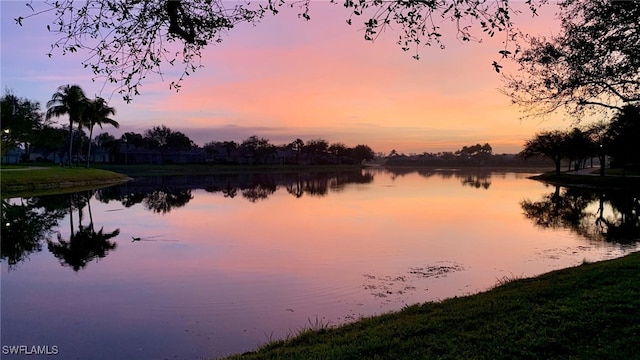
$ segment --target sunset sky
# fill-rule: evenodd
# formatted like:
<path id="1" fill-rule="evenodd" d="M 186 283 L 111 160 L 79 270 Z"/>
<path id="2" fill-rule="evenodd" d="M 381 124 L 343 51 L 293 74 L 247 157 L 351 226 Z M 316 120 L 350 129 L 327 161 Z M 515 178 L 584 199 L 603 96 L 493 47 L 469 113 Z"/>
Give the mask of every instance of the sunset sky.
<path id="1" fill-rule="evenodd" d="M 43 106 L 61 84 L 79 84 L 90 97 L 101 95 L 118 111 L 114 117 L 121 125 L 120 130 L 107 127 L 103 130 L 117 136 L 128 131 L 142 132 L 150 127 L 162 124 L 186 134 L 200 146 L 209 141 L 235 140 L 239 142 L 252 135 L 268 138 L 274 144 L 288 143 L 298 138 L 305 140 L 320 138 L 353 146 L 367 143 L 374 151 L 387 153 L 393 149 L 406 153 L 453 151 L 465 145 L 489 142 L 497 153 L 514 153 L 520 151 L 524 141 L 540 130 L 570 127 L 570 122 L 557 118 L 521 120 L 521 109 L 511 104 L 509 98 L 499 93 L 501 79 L 491 66 L 492 61 L 498 60 L 502 38 L 486 39 L 481 43 L 463 43 L 455 38 L 454 25 L 446 21 L 442 25 L 446 50 L 428 46 L 420 50 L 421 59 L 416 61 L 396 44 L 397 34 L 390 32 L 384 34 L 374 43 L 365 41 L 357 20 L 351 27 L 345 23 L 350 13 L 343 7 L 320 1 L 311 3 L 311 21 L 299 20 L 296 10 L 284 8 L 276 17 L 269 16 L 256 26 L 238 26 L 229 33 L 221 44 L 207 47 L 201 62 L 205 67 L 186 79 L 180 92 L 169 90 L 170 78 L 150 77 L 141 89 L 142 94 L 127 104 L 100 81 L 92 82 L 92 72 L 79 64 L 88 54 L 45 56 L 56 37 L 45 30 L 51 19 L 46 14 L 26 20 L 23 27 L 16 26 L 13 18 L 30 13 L 24 1 L 1 1 L 1 85 L 16 95 L 40 102 Z M 559 27 L 553 16 L 555 8 L 549 4 L 532 20 L 523 3 L 513 2 L 525 11 L 514 20 L 526 33 L 550 35 Z M 66 124 L 66 118 L 60 118 L 59 123 Z"/>

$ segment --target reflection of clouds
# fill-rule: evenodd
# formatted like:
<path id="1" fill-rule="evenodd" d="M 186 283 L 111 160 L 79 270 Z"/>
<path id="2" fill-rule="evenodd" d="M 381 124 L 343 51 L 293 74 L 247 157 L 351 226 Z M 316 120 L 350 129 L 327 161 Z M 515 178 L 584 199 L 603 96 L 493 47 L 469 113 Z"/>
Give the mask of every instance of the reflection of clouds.
<path id="1" fill-rule="evenodd" d="M 462 265 L 454 262 L 440 261 L 433 265 L 429 265 L 417 267 L 409 267 L 407 274 L 387 275 L 380 275 L 364 274 L 365 281 L 362 286 L 366 290 L 375 298 L 377 298 L 384 303 L 391 303 L 392 301 L 401 302 L 405 296 L 416 291 L 420 287 L 424 286 L 421 281 L 446 277 L 447 275 L 455 272 L 464 271 L 465 269 Z M 429 290 L 425 286 L 424 291 Z"/>

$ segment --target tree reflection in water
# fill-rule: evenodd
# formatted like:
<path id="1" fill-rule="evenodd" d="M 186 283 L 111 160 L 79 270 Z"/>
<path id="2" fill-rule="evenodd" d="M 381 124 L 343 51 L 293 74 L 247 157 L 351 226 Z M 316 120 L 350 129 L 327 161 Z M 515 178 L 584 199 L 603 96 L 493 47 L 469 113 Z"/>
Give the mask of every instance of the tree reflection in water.
<path id="1" fill-rule="evenodd" d="M 85 267 L 91 260 L 103 258 L 116 248 L 116 243 L 111 240 L 119 236 L 120 230 L 106 231 L 102 228 L 95 230 L 91 204 L 92 197 L 104 203 L 117 200 L 126 208 L 141 204 L 149 211 L 164 214 L 184 206 L 193 199 L 192 191 L 199 188 L 212 193 L 220 193 L 226 198 L 235 198 L 240 193 L 243 199 L 253 202 L 265 200 L 282 188 L 297 199 L 303 196 L 325 196 L 332 192 L 341 192 L 348 186 L 355 184 L 368 184 L 373 182 L 376 171 L 390 172 L 394 177 L 415 172 L 426 178 L 436 175 L 444 178 L 457 177 L 463 185 L 486 189 L 490 187 L 492 173 L 484 173 L 449 170 L 402 169 L 384 170 L 359 170 L 276 173 L 251 173 L 198 176 L 146 177 L 123 185 L 71 194 L 2 201 L 2 259 L 7 261 L 12 268 L 33 253 L 41 251 L 43 242 L 47 242 L 47 247 L 60 261 L 62 265 L 70 267 L 77 271 Z M 610 232 L 627 231 L 628 222 L 624 216 L 621 220 L 603 218 L 600 222 L 611 228 Z M 59 232 L 56 237 L 53 230 L 64 216 L 69 216 L 69 238 L 64 238 Z M 78 225 L 74 225 L 74 213 L 77 213 Z M 85 224 L 85 212 L 88 212 L 89 222 Z"/>
<path id="2" fill-rule="evenodd" d="M 31 198 L 29 199 L 22 199 L 12 202 L 6 199 L 2 199 L 1 227 L 0 258 L 7 261 L 10 270 L 14 269 L 19 263 L 28 259 L 30 254 L 41 251 L 42 247 L 42 241 L 50 237 L 54 233 L 52 229 L 57 226 L 60 220 L 65 216 L 66 212 L 64 209 L 47 209 L 42 204 L 41 198 Z"/>
<path id="3" fill-rule="evenodd" d="M 102 228 L 96 232 L 92 226 L 84 227 L 80 226 L 79 230 L 75 233 L 71 235 L 69 240 L 64 240 L 59 233 L 57 243 L 50 240 L 47 241 L 49 250 L 58 259 L 63 266 L 70 266 L 74 271 L 78 271 L 83 268 L 90 262 L 95 259 L 103 258 L 112 250 L 116 249 L 116 243 L 109 240 L 116 237 L 120 234 L 119 228 L 109 233 L 104 233 Z"/>
<path id="4" fill-rule="evenodd" d="M 304 196 L 326 196 L 331 192 L 342 192 L 348 185 L 372 183 L 376 172 L 381 171 L 391 173 L 393 178 L 415 172 L 426 178 L 436 175 L 446 179 L 454 177 L 460 179 L 462 185 L 480 189 L 488 189 L 491 185 L 491 178 L 494 174 L 489 171 L 478 172 L 476 169 L 472 171 L 394 168 L 381 170 L 359 170 L 316 172 L 269 173 L 249 173 L 227 174 L 195 176 L 143 177 L 126 184 L 98 190 L 96 197 L 100 202 L 120 201 L 124 207 L 130 207 L 140 203 L 144 204 L 145 208 L 154 212 L 165 214 L 175 209 L 186 205 L 193 198 L 191 190 L 202 189 L 211 193 L 220 193 L 226 198 L 235 198 L 240 194 L 242 198 L 254 203 L 262 200 L 266 200 L 281 188 L 285 189 L 288 193 L 297 198 Z"/>
<path id="5" fill-rule="evenodd" d="M 68 198 L 69 210 L 70 236 L 68 240 L 63 239 L 59 232 L 57 236 L 57 242 L 47 240 L 48 248 L 53 255 L 60 260 L 61 265 L 66 266 L 70 266 L 74 271 L 78 271 L 83 268 L 94 259 L 103 258 L 112 250 L 116 249 L 116 243 L 109 240 L 116 237 L 120 234 L 119 228 L 109 233 L 105 233 L 103 228 L 96 232 L 94 229 L 93 217 L 90 204 L 94 191 L 86 191 L 70 194 Z M 78 229 L 76 232 L 73 222 L 73 208 L 76 207 L 78 214 Z M 85 206 L 88 210 L 89 218 L 89 223 L 87 226 L 83 225 Z"/>
<path id="6" fill-rule="evenodd" d="M 211 193 L 220 193 L 226 198 L 235 198 L 240 193 L 243 199 L 254 202 L 268 199 L 281 188 L 285 188 L 288 193 L 298 198 L 304 195 L 315 196 L 326 196 L 330 191 L 339 192 L 351 184 L 364 184 L 371 183 L 374 179 L 374 174 L 360 170 L 351 171 L 321 172 L 277 173 L 250 173 L 197 176 L 146 177 L 126 184 L 98 190 L 96 197 L 100 202 L 108 202 L 112 200 L 120 201 L 127 208 L 143 202 L 145 208 L 154 212 L 164 214 L 174 209 L 185 205 L 193 198 L 191 190 L 202 189 Z"/>
<path id="7" fill-rule="evenodd" d="M 181 190 L 164 189 L 160 190 L 156 190 L 149 193 L 141 199 L 146 209 L 158 213 L 165 214 L 176 208 L 185 206 L 193 197 L 190 190 Z"/>
<path id="8" fill-rule="evenodd" d="M 525 217 L 532 220 L 536 225 L 543 228 L 568 229 L 584 237 L 595 240 L 602 240 L 624 244 L 631 244 L 640 241 L 640 198 L 637 191 L 626 190 L 592 191 L 588 190 L 555 186 L 555 191 L 543 196 L 539 201 L 523 200 L 521 204 Z"/>
<path id="9" fill-rule="evenodd" d="M 460 180 L 462 186 L 467 186 L 478 189 L 488 189 L 491 185 L 491 177 L 496 174 L 489 170 L 479 169 L 447 169 L 425 168 L 414 168 L 390 167 L 385 170 L 392 174 L 392 179 L 416 172 L 416 173 L 423 177 L 428 178 L 435 176 L 445 179 L 456 178 Z"/>
<path id="10" fill-rule="evenodd" d="M 105 233 L 103 228 L 95 232 L 90 200 L 93 195 L 92 191 L 78 193 L 46 196 L 23 199 L 2 200 L 2 259 L 7 261 L 10 269 L 15 269 L 17 264 L 26 260 L 30 254 L 41 251 L 45 241 L 50 252 L 59 259 L 63 266 L 70 266 L 76 271 L 84 267 L 93 259 L 105 257 L 109 251 L 115 249 L 116 244 L 110 240 L 120 233 L 119 229 Z M 69 216 L 70 235 L 68 240 L 63 239 L 61 233 L 52 229 L 60 227 L 60 222 L 65 216 Z M 83 225 L 85 209 L 87 207 L 89 218 L 89 225 Z M 78 217 L 78 226 L 77 231 L 74 223 L 74 214 L 77 210 Z M 57 233 L 57 242 L 52 240 L 53 235 Z"/>

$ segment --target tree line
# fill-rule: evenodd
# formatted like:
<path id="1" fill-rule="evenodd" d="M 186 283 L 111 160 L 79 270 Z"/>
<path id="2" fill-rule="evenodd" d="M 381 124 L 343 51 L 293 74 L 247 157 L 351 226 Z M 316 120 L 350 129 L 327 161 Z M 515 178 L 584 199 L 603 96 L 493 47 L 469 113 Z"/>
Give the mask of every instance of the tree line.
<path id="1" fill-rule="evenodd" d="M 640 139 L 640 105 L 625 105 L 613 118 L 610 122 L 598 122 L 582 128 L 576 127 L 571 130 L 564 131 L 560 130 L 544 131 L 537 134 L 525 143 L 525 147 L 520 156 L 526 158 L 537 156 L 544 156 L 554 161 L 556 174 L 561 172 L 561 161 L 568 161 L 568 170 L 584 168 L 589 159 L 598 158 L 600 163 L 600 174 L 603 175 L 608 158 L 610 167 L 626 169 L 640 169 L 640 143 L 636 140 Z"/>
<path id="2" fill-rule="evenodd" d="M 41 112 L 39 103 L 25 98 L 20 98 L 8 91 L 0 100 L 1 106 L 0 118 L 1 124 L 2 156 L 7 156 L 8 151 L 18 147 L 24 150 L 26 160 L 35 149 L 46 154 L 60 155 L 60 162 L 65 152 L 62 148 L 67 148 L 67 165 L 71 166 L 74 154 L 79 166 L 80 154 L 79 149 L 83 149 L 86 160 L 86 167 L 89 167 L 92 144 L 93 129 L 97 125 L 101 128 L 105 125 L 119 127 L 119 123 L 109 117 L 115 114 L 115 109 L 109 106 L 103 98 L 89 99 L 79 85 L 64 85 L 59 87 L 47 104 L 46 114 Z M 68 129 L 56 127 L 52 118 L 68 115 L 69 123 Z M 84 133 L 83 129 L 90 131 L 88 136 Z M 74 132 L 74 123 L 79 131 Z"/>
<path id="3" fill-rule="evenodd" d="M 22 150 L 22 161 L 30 160 L 33 154 L 39 154 L 42 161 L 64 162 L 71 167 L 74 158 L 78 166 L 81 158 L 89 168 L 93 148 L 103 150 L 105 161 L 126 163 L 143 162 L 142 152 L 157 154 L 158 162 L 165 163 L 175 159 L 174 154 L 190 152 L 199 156 L 185 157 L 192 162 L 201 162 L 231 164 L 270 164 L 274 163 L 307 164 L 357 164 L 374 158 L 375 154 L 369 146 L 361 144 L 351 148 L 340 142 L 331 143 L 319 138 L 306 141 L 297 138 L 289 144 L 274 145 L 268 139 L 254 135 L 240 142 L 230 141 L 211 141 L 200 147 L 185 134 L 163 125 L 155 126 L 140 133 L 128 132 L 117 138 L 105 131 L 93 138 L 93 129 L 97 125 L 101 128 L 105 125 L 119 127 L 119 123 L 109 117 L 116 114 L 103 98 L 88 99 L 79 85 L 63 85 L 58 88 L 46 105 L 47 109 L 43 113 L 38 102 L 19 97 L 7 91 L 1 99 L 1 125 L 2 155 L 8 163 L 8 151 L 18 148 Z M 68 116 L 69 126 L 61 126 L 52 121 L 59 116 Z"/>
<path id="4" fill-rule="evenodd" d="M 390 152 L 386 158 L 385 166 L 390 167 L 421 167 L 425 166 L 430 167 L 486 167 L 490 166 L 499 167 L 516 167 L 531 166 L 540 167 L 549 166 L 549 161 L 543 158 L 525 159 L 515 154 L 494 154 L 493 149 L 489 143 L 479 144 L 469 146 L 465 146 L 455 151 L 448 151 L 432 153 L 426 152 L 419 154 L 406 155 L 402 153 L 398 153 L 395 149 Z"/>

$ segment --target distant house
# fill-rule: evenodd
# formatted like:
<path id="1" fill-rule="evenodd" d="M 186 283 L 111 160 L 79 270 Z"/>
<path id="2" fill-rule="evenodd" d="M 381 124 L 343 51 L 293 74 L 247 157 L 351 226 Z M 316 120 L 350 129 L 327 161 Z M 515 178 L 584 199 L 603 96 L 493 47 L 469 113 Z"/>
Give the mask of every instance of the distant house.
<path id="1" fill-rule="evenodd" d="M 178 150 L 174 151 L 170 150 L 163 151 L 156 149 L 150 149 L 142 147 L 138 147 L 133 144 L 127 143 L 120 143 L 118 150 L 118 154 L 115 160 L 120 163 L 129 164 L 159 164 L 172 163 L 176 164 L 197 163 L 203 163 L 207 162 L 209 156 L 205 150 L 201 148 L 186 150 Z"/>
<path id="2" fill-rule="evenodd" d="M 7 150 L 5 154 L 3 154 L 1 160 L 3 165 L 4 164 L 17 164 L 21 162 L 21 159 L 24 152 L 25 151 L 19 148 L 15 148 L 13 149 Z"/>

